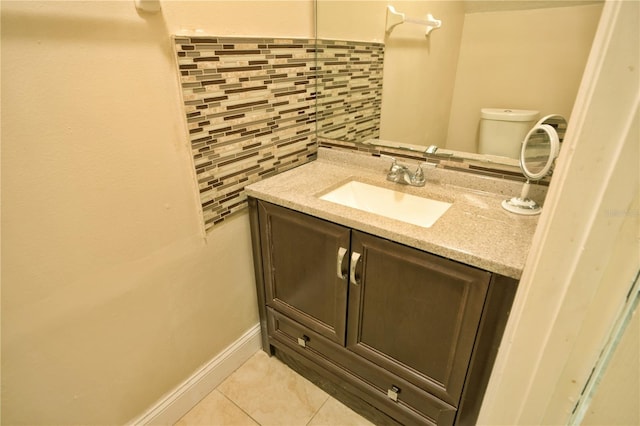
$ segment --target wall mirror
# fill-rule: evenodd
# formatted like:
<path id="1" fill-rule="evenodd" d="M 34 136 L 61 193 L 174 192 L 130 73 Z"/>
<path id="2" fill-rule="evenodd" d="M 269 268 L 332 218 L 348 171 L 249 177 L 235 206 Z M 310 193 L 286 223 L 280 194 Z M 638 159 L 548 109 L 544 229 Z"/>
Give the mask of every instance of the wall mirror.
<path id="1" fill-rule="evenodd" d="M 325 131 L 319 123 L 318 137 L 322 139 L 400 147 L 421 152 L 430 146 L 437 146 L 439 155 L 509 166 L 518 172 L 518 158 L 496 158 L 478 152 L 478 133 L 481 108 L 507 108 L 539 111 L 541 117 L 551 114 L 570 116 L 602 10 L 603 1 L 483 0 L 415 0 L 395 1 L 359 0 L 347 1 L 317 0 L 317 39 L 322 40 L 347 40 L 380 44 L 383 48 L 383 63 L 381 75 L 379 113 L 366 110 L 379 125 L 377 137 L 359 137 L 358 130 L 344 133 Z M 384 30 L 388 4 L 411 18 L 423 19 L 429 15 L 443 23 L 425 37 L 425 29 L 419 25 L 403 24 L 395 26 L 390 34 Z M 318 114 L 320 124 L 324 116 Z"/>

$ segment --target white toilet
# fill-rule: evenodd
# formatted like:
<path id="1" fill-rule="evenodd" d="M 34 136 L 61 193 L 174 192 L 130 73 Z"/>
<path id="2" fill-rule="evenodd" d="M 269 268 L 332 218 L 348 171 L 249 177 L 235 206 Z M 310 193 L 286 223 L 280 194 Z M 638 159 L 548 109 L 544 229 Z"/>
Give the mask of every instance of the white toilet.
<path id="1" fill-rule="evenodd" d="M 502 109 L 488 108 L 481 108 L 481 115 L 479 135 L 479 144 L 478 153 L 485 154 L 508 157 L 518 159 L 520 158 L 521 145 L 525 136 L 534 124 L 540 112 L 531 110 Z"/>

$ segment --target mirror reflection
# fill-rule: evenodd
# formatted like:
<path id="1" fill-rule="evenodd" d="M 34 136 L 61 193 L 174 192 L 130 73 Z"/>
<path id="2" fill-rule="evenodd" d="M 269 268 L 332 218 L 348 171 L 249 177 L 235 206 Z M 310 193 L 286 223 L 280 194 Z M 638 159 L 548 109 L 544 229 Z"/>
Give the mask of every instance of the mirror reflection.
<path id="1" fill-rule="evenodd" d="M 480 149 L 482 111 L 488 109 L 534 111 L 538 112 L 529 121 L 525 134 L 537 119 L 548 114 L 570 115 L 602 9 L 602 1 L 508 1 L 457 0 L 453 1 L 345 1 L 317 0 L 317 38 L 327 40 L 346 40 L 383 44 L 383 68 L 379 86 L 369 92 L 379 91 L 379 99 L 366 102 L 379 108 L 367 110 L 368 119 L 377 126 L 373 135 L 359 130 L 339 132 L 336 120 L 330 131 L 324 132 L 319 119 L 318 136 L 332 139 L 362 142 L 373 139 L 423 150 L 434 144 L 441 152 L 484 154 Z M 419 25 L 397 24 L 389 34 L 384 30 L 388 4 L 409 18 L 424 19 L 429 15 L 443 23 L 425 37 L 425 29 Z M 504 153 L 486 153 L 494 156 L 511 158 L 511 165 L 519 159 L 521 138 L 515 142 L 516 148 Z"/>
<path id="2" fill-rule="evenodd" d="M 520 161 L 520 167 L 527 180 L 539 180 L 552 173 L 555 158 L 558 156 L 566 132 L 567 122 L 565 118 L 559 115 L 549 115 L 540 119 L 530 131 L 526 135 L 521 146 Z"/>
<path id="3" fill-rule="evenodd" d="M 524 147 L 521 160 L 522 162 L 523 170 L 527 174 L 535 175 L 542 172 L 549 160 L 551 153 L 551 140 L 547 132 L 541 128 L 537 128 L 529 137 Z"/>

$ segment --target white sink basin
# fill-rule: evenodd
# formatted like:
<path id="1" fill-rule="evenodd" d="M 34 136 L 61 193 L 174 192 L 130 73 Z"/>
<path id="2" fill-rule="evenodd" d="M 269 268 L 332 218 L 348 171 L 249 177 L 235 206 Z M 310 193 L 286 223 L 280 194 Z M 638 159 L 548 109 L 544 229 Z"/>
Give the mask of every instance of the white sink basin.
<path id="1" fill-rule="evenodd" d="M 320 199 L 398 220 L 424 227 L 431 227 L 447 210 L 452 205 L 449 203 L 416 196 L 356 181 L 351 181 L 319 197 Z"/>

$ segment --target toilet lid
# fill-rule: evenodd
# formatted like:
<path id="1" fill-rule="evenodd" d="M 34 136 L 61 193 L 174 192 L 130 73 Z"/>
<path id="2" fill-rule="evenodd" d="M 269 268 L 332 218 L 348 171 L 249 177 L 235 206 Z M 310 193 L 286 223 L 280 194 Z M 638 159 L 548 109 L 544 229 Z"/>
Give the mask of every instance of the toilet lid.
<path id="1" fill-rule="evenodd" d="M 481 108 L 481 118 L 486 119 L 506 121 L 532 121 L 536 119 L 540 111 L 530 110 L 507 109 L 489 108 Z"/>

